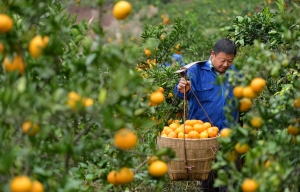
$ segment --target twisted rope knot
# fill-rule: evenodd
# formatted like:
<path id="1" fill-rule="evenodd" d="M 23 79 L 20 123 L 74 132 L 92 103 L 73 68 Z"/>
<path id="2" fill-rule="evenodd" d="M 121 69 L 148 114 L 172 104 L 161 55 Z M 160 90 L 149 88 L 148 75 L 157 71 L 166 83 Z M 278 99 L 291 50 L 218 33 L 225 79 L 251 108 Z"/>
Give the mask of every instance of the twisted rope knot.
<path id="1" fill-rule="evenodd" d="M 191 171 L 193 167 L 194 168 L 196 166 L 185 166 L 185 168 Z"/>

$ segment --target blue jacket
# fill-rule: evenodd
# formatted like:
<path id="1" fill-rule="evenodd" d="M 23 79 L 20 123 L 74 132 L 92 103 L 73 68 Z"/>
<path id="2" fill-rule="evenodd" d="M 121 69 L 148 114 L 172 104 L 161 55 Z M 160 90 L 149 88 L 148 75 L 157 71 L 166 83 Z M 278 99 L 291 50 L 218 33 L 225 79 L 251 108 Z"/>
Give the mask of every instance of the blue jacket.
<path id="1" fill-rule="evenodd" d="M 196 119 L 201 120 L 205 122 L 210 122 L 205 113 L 205 111 L 212 122 L 213 126 L 217 126 L 221 130 L 222 128 L 229 127 L 230 124 L 227 120 L 223 108 L 226 104 L 226 100 L 233 97 L 233 88 L 227 81 L 227 79 L 223 85 L 217 85 L 216 82 L 217 74 L 213 71 L 212 71 L 209 62 L 201 62 L 194 65 L 188 69 L 186 78 L 190 79 L 191 84 L 191 88 L 186 94 L 188 101 L 189 108 L 188 115 L 188 119 Z M 183 100 L 183 93 L 178 91 L 177 84 L 174 90 L 175 95 Z M 232 114 L 234 122 L 237 122 L 238 115 L 238 111 L 235 110 Z M 204 112 L 196 98 L 196 96 L 205 110 Z M 232 64 L 231 69 L 235 70 Z M 231 104 L 234 106 L 234 103 Z"/>

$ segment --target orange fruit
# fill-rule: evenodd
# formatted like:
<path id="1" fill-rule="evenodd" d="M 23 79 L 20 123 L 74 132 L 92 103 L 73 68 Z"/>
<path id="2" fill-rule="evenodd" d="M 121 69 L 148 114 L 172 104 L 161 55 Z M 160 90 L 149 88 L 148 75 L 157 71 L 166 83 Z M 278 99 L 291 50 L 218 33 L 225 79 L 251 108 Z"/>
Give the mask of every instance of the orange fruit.
<path id="1" fill-rule="evenodd" d="M 170 128 L 175 131 L 179 126 L 180 128 L 180 124 L 176 123 L 173 123 L 169 125 L 169 129 Z"/>
<path id="2" fill-rule="evenodd" d="M 30 42 L 29 47 L 29 51 L 32 57 L 37 58 L 41 55 L 43 50 L 47 45 L 49 41 L 49 37 L 47 36 L 42 37 L 41 35 L 37 35 L 39 36 L 35 36 Z"/>
<path id="3" fill-rule="evenodd" d="M 193 119 L 189 121 L 189 125 L 193 127 L 193 126 L 199 122 L 197 121 L 199 120 Z"/>
<path id="4" fill-rule="evenodd" d="M 171 93 L 168 93 L 168 98 L 172 98 L 173 97 L 173 93 L 169 92 Z"/>
<path id="5" fill-rule="evenodd" d="M 239 107 L 239 111 L 244 112 L 250 110 L 250 109 L 252 106 L 252 101 L 248 98 L 242 98 L 241 100 L 240 98 L 239 105 L 240 103 Z"/>
<path id="6" fill-rule="evenodd" d="M 209 137 L 207 132 L 205 131 L 204 131 L 200 133 L 199 137 L 202 138 L 208 138 Z"/>
<path id="7" fill-rule="evenodd" d="M 184 138 L 185 136 L 186 135 L 182 132 L 179 132 L 178 134 L 178 138 Z"/>
<path id="8" fill-rule="evenodd" d="M 126 128 L 121 128 L 123 129 L 118 130 L 114 136 L 114 145 L 119 148 L 123 150 L 126 150 L 134 148 L 137 145 L 138 139 L 135 133 L 131 130 Z"/>
<path id="9" fill-rule="evenodd" d="M 112 184 L 117 185 L 118 183 L 116 179 L 117 172 L 114 170 L 112 170 L 107 176 L 107 181 Z"/>
<path id="10" fill-rule="evenodd" d="M 155 104 L 159 104 L 163 102 L 164 100 L 164 94 L 160 92 L 156 91 L 156 92 L 151 93 L 150 97 L 150 101 Z"/>
<path id="11" fill-rule="evenodd" d="M 294 101 L 294 107 L 296 108 L 300 108 L 300 98 L 296 98 Z"/>
<path id="12" fill-rule="evenodd" d="M 163 87 L 159 87 L 157 91 L 162 92 L 160 93 L 164 93 L 164 88 Z"/>
<path id="13" fill-rule="evenodd" d="M 220 136 L 224 138 L 229 137 L 230 133 L 231 133 L 231 129 L 227 128 L 223 128 L 220 132 Z"/>
<path id="14" fill-rule="evenodd" d="M 193 131 L 193 127 L 188 125 L 185 125 L 184 130 L 187 135 L 190 131 Z"/>
<path id="15" fill-rule="evenodd" d="M 204 128 L 203 124 L 197 124 L 199 123 L 195 124 L 193 128 L 195 128 L 193 129 L 199 133 L 203 132 L 205 130 L 205 126 Z"/>
<path id="16" fill-rule="evenodd" d="M 12 61 L 7 57 L 4 59 L 3 66 L 5 71 L 8 72 L 18 71 L 18 72 L 20 75 L 23 74 L 25 66 L 23 60 L 24 59 L 20 56 L 18 55 L 14 57 Z"/>
<path id="17" fill-rule="evenodd" d="M 70 108 L 75 109 L 76 109 L 78 103 L 81 99 L 81 96 L 75 92 L 73 91 L 72 91 L 68 93 L 68 100 L 67 104 Z"/>
<path id="18" fill-rule="evenodd" d="M 10 183 L 10 188 L 11 192 L 29 192 L 32 187 L 32 183 L 30 179 L 26 176 L 18 176 L 14 178 Z"/>
<path id="19" fill-rule="evenodd" d="M 190 125 L 190 120 L 187 120 L 183 123 L 186 125 Z"/>
<path id="20" fill-rule="evenodd" d="M 200 137 L 200 135 L 197 131 L 193 130 L 188 133 L 188 137 L 192 139 L 199 139 Z"/>
<path id="21" fill-rule="evenodd" d="M 150 50 L 146 49 L 145 48 L 144 52 L 147 57 L 149 57 L 152 53 Z"/>
<path id="22" fill-rule="evenodd" d="M 216 136 L 218 134 L 219 130 L 219 128 L 215 126 L 212 126 L 214 127 L 210 127 L 216 132 Z"/>
<path id="23" fill-rule="evenodd" d="M 207 122 L 203 123 L 203 126 L 206 128 L 204 129 L 209 129 L 207 128 L 211 127 L 211 123 Z"/>
<path id="24" fill-rule="evenodd" d="M 42 184 L 43 183 L 38 182 L 40 181 L 34 180 L 32 183 L 32 187 L 30 191 L 28 192 L 44 192 L 44 188 Z"/>
<path id="25" fill-rule="evenodd" d="M 83 98 L 82 101 L 84 107 L 88 107 L 93 105 L 94 104 L 94 100 L 90 98 Z"/>
<path id="26" fill-rule="evenodd" d="M 262 118 L 260 117 L 253 117 L 250 121 L 250 123 L 253 127 L 260 128 L 262 124 Z"/>
<path id="27" fill-rule="evenodd" d="M 166 134 L 168 135 L 171 131 L 173 131 L 171 128 L 167 127 L 164 128 Z"/>
<path id="28" fill-rule="evenodd" d="M 175 131 L 171 131 L 168 135 L 167 137 L 172 138 L 177 138 L 178 136 L 176 132 Z"/>
<path id="29" fill-rule="evenodd" d="M 295 126 L 289 125 L 287 129 L 287 131 L 290 135 L 291 134 L 295 136 L 299 134 L 300 133 L 300 129 L 299 128 Z"/>
<path id="30" fill-rule="evenodd" d="M 118 20 L 123 20 L 127 18 L 130 13 L 132 9 L 132 7 L 130 3 L 126 1 L 120 1 L 116 3 L 113 8 L 113 16 Z"/>
<path id="31" fill-rule="evenodd" d="M 237 86 L 235 87 L 234 87 L 233 91 L 233 95 L 237 98 L 242 98 L 243 96 L 243 87 L 241 86 Z"/>
<path id="32" fill-rule="evenodd" d="M 0 54 L 2 54 L 3 53 L 5 48 L 4 47 L 4 46 L 1 42 L 0 44 Z"/>
<path id="33" fill-rule="evenodd" d="M 247 87 L 243 88 L 243 97 L 251 99 L 258 97 L 257 96 L 256 92 L 254 92 L 250 86 L 245 86 Z"/>
<path id="34" fill-rule="evenodd" d="M 266 84 L 266 81 L 262 78 L 258 77 L 256 78 L 255 78 L 251 81 L 250 86 L 253 91 L 257 93 L 260 93 L 264 88 Z"/>
<path id="35" fill-rule="evenodd" d="M 197 120 L 197 124 L 202 124 L 205 123 L 201 120 Z"/>
<path id="36" fill-rule="evenodd" d="M 155 161 L 160 159 L 156 156 L 151 156 L 153 157 L 149 157 L 147 161 L 148 166 L 149 165 Z"/>
<path id="37" fill-rule="evenodd" d="M 28 134 L 26 135 L 32 136 L 36 135 L 39 131 L 40 130 L 39 126 L 35 123 L 33 123 L 30 121 L 25 121 L 22 125 L 22 129 L 23 133 Z"/>
<path id="38" fill-rule="evenodd" d="M 215 130 L 211 127 L 207 129 L 208 137 L 211 138 L 216 137 L 217 133 L 216 134 Z"/>
<path id="39" fill-rule="evenodd" d="M 271 163 L 270 160 L 267 160 L 265 163 L 265 168 L 268 168 L 269 167 Z"/>
<path id="40" fill-rule="evenodd" d="M 238 143 L 235 145 L 235 149 L 237 153 L 242 154 L 246 153 L 250 148 L 248 144 L 245 144 L 247 143 L 240 145 L 242 144 Z"/>
<path id="41" fill-rule="evenodd" d="M 243 192 L 254 192 L 258 189 L 259 185 L 258 182 L 253 179 L 246 178 L 243 182 L 242 184 L 242 188 Z"/>
<path id="42" fill-rule="evenodd" d="M 12 29 L 13 25 L 13 21 L 11 17 L 5 14 L 0 14 L 0 33 L 6 33 L 10 31 Z"/>
<path id="43" fill-rule="evenodd" d="M 130 169 L 126 167 L 122 167 L 119 172 L 116 173 L 116 179 L 117 183 L 121 184 L 125 184 L 129 183 L 133 180 L 134 176 L 134 172 Z"/>
<path id="44" fill-rule="evenodd" d="M 165 133 L 160 136 L 162 137 L 167 137 L 167 134 Z"/>
<path id="45" fill-rule="evenodd" d="M 183 127 L 180 127 L 176 128 L 175 132 L 178 134 L 180 133 L 184 133 L 184 131 Z"/>
<path id="46" fill-rule="evenodd" d="M 168 169 L 168 167 L 166 163 L 160 160 L 158 160 L 154 162 L 149 166 L 148 171 L 151 176 L 156 177 L 160 177 L 166 174 Z"/>

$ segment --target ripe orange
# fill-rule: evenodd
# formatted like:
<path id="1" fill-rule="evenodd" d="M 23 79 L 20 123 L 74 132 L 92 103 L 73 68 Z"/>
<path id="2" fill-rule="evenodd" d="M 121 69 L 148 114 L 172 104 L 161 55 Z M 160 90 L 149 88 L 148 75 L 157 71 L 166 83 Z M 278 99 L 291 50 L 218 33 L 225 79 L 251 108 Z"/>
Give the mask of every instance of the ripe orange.
<path id="1" fill-rule="evenodd" d="M 216 131 L 211 127 L 207 129 L 208 137 L 211 138 L 216 137 L 217 133 L 218 132 L 214 132 Z"/>
<path id="2" fill-rule="evenodd" d="M 184 128 L 183 127 L 180 127 L 176 128 L 175 132 L 178 134 L 180 133 L 184 133 Z"/>
<path id="3" fill-rule="evenodd" d="M 243 192 L 254 192 L 258 189 L 259 185 L 258 182 L 253 179 L 246 178 L 243 182 L 242 184 L 242 188 Z"/>
<path id="4" fill-rule="evenodd" d="M 178 138 L 184 138 L 185 136 L 186 135 L 182 132 L 181 132 L 179 133 L 178 134 Z"/>
<path id="5" fill-rule="evenodd" d="M 165 133 L 160 136 L 162 137 L 167 137 L 167 134 Z"/>
<path id="6" fill-rule="evenodd" d="M 202 124 L 205 123 L 201 120 L 197 120 L 197 124 Z"/>
<path id="7" fill-rule="evenodd" d="M 156 156 L 151 156 L 153 157 L 149 157 L 147 161 L 148 166 L 149 165 L 155 161 L 160 159 Z"/>
<path id="8" fill-rule="evenodd" d="M 68 98 L 67 105 L 71 108 L 75 110 L 79 101 L 81 100 L 81 96 L 75 92 L 73 91 L 72 91 L 68 93 Z"/>
<path id="9" fill-rule="evenodd" d="M 90 98 L 83 98 L 82 101 L 84 107 L 88 107 L 93 105 L 94 104 L 94 100 Z"/>
<path id="10" fill-rule="evenodd" d="M 36 135 L 39 131 L 40 130 L 39 126 L 35 123 L 33 123 L 30 121 L 25 121 L 22 125 L 22 129 L 23 133 L 28 134 L 26 135 L 32 136 Z"/>
<path id="11" fill-rule="evenodd" d="M 32 183 L 30 179 L 26 176 L 18 176 L 16 177 L 12 180 L 10 184 L 10 188 L 11 192 L 29 192 L 32 186 Z"/>
<path id="12" fill-rule="evenodd" d="M 168 98 L 172 98 L 173 97 L 173 93 L 169 92 L 171 93 L 168 93 Z"/>
<path id="13" fill-rule="evenodd" d="M 149 57 L 152 53 L 149 49 L 145 49 L 144 52 L 147 57 Z"/>
<path id="14" fill-rule="evenodd" d="M 235 149 L 237 153 L 242 154 L 246 153 L 250 148 L 248 144 L 245 143 L 245 144 L 240 145 L 240 143 L 238 143 L 235 145 Z"/>
<path id="15" fill-rule="evenodd" d="M 107 176 L 107 181 L 112 184 L 117 185 L 119 184 L 116 179 L 117 172 L 114 170 L 112 170 Z"/>
<path id="16" fill-rule="evenodd" d="M 253 127 L 260 128 L 262 124 L 262 118 L 260 117 L 253 117 L 250 121 L 250 122 Z"/>
<path id="17" fill-rule="evenodd" d="M 200 135 L 197 131 L 193 130 L 188 133 L 188 137 L 192 139 L 199 139 L 200 137 Z"/>
<path id="18" fill-rule="evenodd" d="M 113 8 L 113 16 L 118 20 L 123 20 L 127 18 L 130 13 L 132 9 L 132 7 L 130 3 L 126 1 L 120 1 L 116 3 Z"/>
<path id="19" fill-rule="evenodd" d="M 41 35 L 37 35 L 39 36 L 35 36 L 30 42 L 29 47 L 29 51 L 32 57 L 37 58 L 41 55 L 43 50 L 47 45 L 49 41 L 49 37 L 47 36 L 42 37 Z"/>
<path id="20" fill-rule="evenodd" d="M 265 168 L 268 168 L 270 166 L 271 162 L 272 161 L 268 160 L 265 162 Z"/>
<path id="21" fill-rule="evenodd" d="M 156 92 L 151 93 L 150 97 L 150 101 L 155 104 L 159 104 L 163 102 L 164 100 L 164 94 L 160 92 L 156 91 Z"/>
<path id="22" fill-rule="evenodd" d="M 151 176 L 156 177 L 160 177 L 166 174 L 168 169 L 168 167 L 166 163 L 160 160 L 158 160 L 154 162 L 149 166 L 148 171 Z"/>
<path id="23" fill-rule="evenodd" d="M 171 131 L 168 135 L 167 137 L 172 138 L 177 138 L 178 136 L 176 132 L 175 131 Z"/>
<path id="24" fill-rule="evenodd" d="M 122 167 L 118 173 L 117 171 L 116 178 L 117 183 L 121 184 L 125 184 L 129 183 L 133 180 L 134 176 L 134 172 L 130 169 L 126 167 Z"/>
<path id="25" fill-rule="evenodd" d="M 189 125 L 185 125 L 184 130 L 187 135 L 190 131 L 193 131 L 193 127 Z"/>
<path id="26" fill-rule="evenodd" d="M 253 91 L 257 93 L 260 93 L 264 88 L 266 84 L 266 82 L 263 78 L 257 77 L 258 78 L 254 78 L 251 82 L 250 85 Z"/>
<path id="27" fill-rule="evenodd" d="M 18 72 L 20 75 L 23 74 L 25 66 L 23 60 L 24 59 L 20 56 L 18 55 L 14 57 L 12 61 L 7 57 L 4 59 L 3 66 L 5 71 L 8 72 L 18 71 Z"/>
<path id="28" fill-rule="evenodd" d="M 206 131 L 202 131 L 204 132 L 201 132 L 199 137 L 202 138 L 208 138 L 209 137 L 207 132 Z"/>
<path id="29" fill-rule="evenodd" d="M 1 42 L 0 44 L 0 54 L 2 54 L 3 53 L 5 48 L 4 47 L 4 46 Z"/>
<path id="30" fill-rule="evenodd" d="M 296 108 L 300 108 L 300 98 L 296 98 L 294 101 L 294 107 Z"/>
<path id="31" fill-rule="evenodd" d="M 165 127 L 164 130 L 167 135 L 172 131 L 173 131 L 171 128 L 167 127 Z"/>
<path id="32" fill-rule="evenodd" d="M 210 127 L 216 132 L 216 136 L 218 134 L 219 130 L 219 128 L 215 126 L 212 126 L 214 127 Z"/>
<path id="33" fill-rule="evenodd" d="M 199 120 L 193 119 L 189 121 L 189 125 L 193 127 L 193 126 L 199 122 L 197 121 Z"/>
<path id="34" fill-rule="evenodd" d="M 233 91 L 233 95 L 237 98 L 242 98 L 243 96 L 243 87 L 241 86 L 237 86 L 235 87 L 234 87 Z"/>
<path id="35" fill-rule="evenodd" d="M 230 133 L 231 133 L 231 129 L 227 128 L 223 128 L 220 132 L 220 136 L 224 138 L 229 137 Z"/>
<path id="36" fill-rule="evenodd" d="M 34 180 L 32 183 L 32 187 L 30 191 L 28 192 L 44 192 L 44 188 L 42 184 L 43 183 L 38 182 L 40 181 Z"/>
<path id="37" fill-rule="evenodd" d="M 173 123 L 169 125 L 169 129 L 170 128 L 175 131 L 179 126 L 180 128 L 180 124 L 176 123 Z"/>
<path id="38" fill-rule="evenodd" d="M 133 148 L 137 145 L 138 139 L 135 133 L 131 130 L 126 128 L 122 128 L 115 133 L 114 138 L 114 145 L 119 148 L 123 150 L 128 150 Z"/>
<path id="39" fill-rule="evenodd" d="M 211 123 L 207 122 L 206 121 L 203 125 L 205 128 L 206 129 L 210 128 L 211 127 Z"/>
<path id="40" fill-rule="evenodd" d="M 300 129 L 299 128 L 295 126 L 289 125 L 287 129 L 287 131 L 290 135 L 291 134 L 295 136 L 299 134 L 300 133 Z"/>
<path id="41" fill-rule="evenodd" d="M 203 124 L 197 124 L 199 123 L 195 124 L 193 128 L 195 128 L 193 129 L 199 133 L 203 132 L 205 130 L 205 126 L 204 128 Z"/>
<path id="42" fill-rule="evenodd" d="M 13 25 L 13 21 L 11 17 L 5 14 L 0 14 L 0 33 L 6 33 L 10 31 L 12 29 Z"/>
<path id="43" fill-rule="evenodd" d="M 247 87 L 243 88 L 243 97 L 252 99 L 257 97 L 257 95 L 252 89 L 250 86 L 245 86 Z"/>
<path id="44" fill-rule="evenodd" d="M 162 92 L 160 93 L 164 93 L 164 88 L 163 87 L 159 87 L 157 91 Z"/>
<path id="45" fill-rule="evenodd" d="M 248 98 L 242 98 L 241 100 L 240 98 L 239 105 L 240 103 L 239 107 L 239 111 L 244 112 L 250 110 L 250 109 L 252 106 L 252 101 Z"/>

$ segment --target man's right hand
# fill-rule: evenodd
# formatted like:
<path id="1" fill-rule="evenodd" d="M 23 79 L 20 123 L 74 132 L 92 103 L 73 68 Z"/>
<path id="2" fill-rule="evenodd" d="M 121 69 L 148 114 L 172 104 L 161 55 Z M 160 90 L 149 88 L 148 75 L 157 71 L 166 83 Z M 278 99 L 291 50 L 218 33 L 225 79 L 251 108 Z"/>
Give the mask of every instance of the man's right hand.
<path id="1" fill-rule="evenodd" d="M 190 81 L 188 81 L 184 78 L 182 76 L 177 87 L 180 92 L 183 93 L 185 92 L 183 91 L 188 92 L 190 89 Z M 185 91 L 184 89 L 185 86 Z"/>

